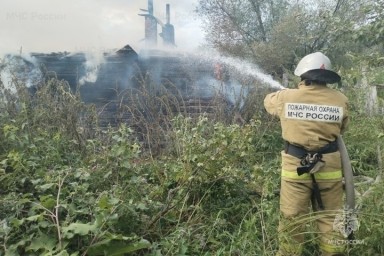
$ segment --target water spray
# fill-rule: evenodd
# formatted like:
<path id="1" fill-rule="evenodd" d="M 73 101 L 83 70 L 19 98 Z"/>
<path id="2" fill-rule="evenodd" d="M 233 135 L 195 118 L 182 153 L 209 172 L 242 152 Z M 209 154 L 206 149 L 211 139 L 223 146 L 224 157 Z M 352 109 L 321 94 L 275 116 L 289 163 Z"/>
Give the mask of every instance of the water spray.
<path id="1" fill-rule="evenodd" d="M 221 63 L 229 67 L 233 68 L 242 74 L 250 76 L 263 83 L 268 85 L 272 88 L 277 89 L 286 89 L 279 82 L 274 80 L 271 76 L 266 74 L 262 72 L 260 68 L 253 64 L 245 60 L 236 58 L 221 56 L 219 54 L 215 55 L 204 53 L 197 55 L 202 59 L 207 60 L 213 63 Z"/>

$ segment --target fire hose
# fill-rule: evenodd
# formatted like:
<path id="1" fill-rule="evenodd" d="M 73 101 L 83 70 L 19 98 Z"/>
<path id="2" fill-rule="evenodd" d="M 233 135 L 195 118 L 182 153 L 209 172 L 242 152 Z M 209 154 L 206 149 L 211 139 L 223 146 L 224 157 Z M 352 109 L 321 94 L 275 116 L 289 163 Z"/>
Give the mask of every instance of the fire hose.
<path id="1" fill-rule="evenodd" d="M 349 156 L 343 139 L 341 135 L 339 135 L 337 139 L 338 146 L 341 157 L 342 169 L 343 170 L 344 182 L 346 198 L 346 208 L 351 211 L 355 211 L 355 191 L 353 179 L 353 175 L 352 168 Z"/>
<path id="2" fill-rule="evenodd" d="M 357 231 L 359 224 L 357 220 L 356 214 L 355 201 L 355 187 L 354 185 L 352 168 L 350 160 L 345 144 L 341 135 L 339 135 L 337 139 L 338 148 L 341 156 L 341 161 L 344 179 L 344 186 L 346 198 L 345 207 L 343 217 L 339 221 L 339 225 L 336 225 L 340 229 L 338 229 L 344 236 L 350 240 L 354 240 L 354 231 Z M 334 230 L 335 228 L 335 223 L 334 224 Z M 338 219 L 336 215 L 336 220 Z"/>

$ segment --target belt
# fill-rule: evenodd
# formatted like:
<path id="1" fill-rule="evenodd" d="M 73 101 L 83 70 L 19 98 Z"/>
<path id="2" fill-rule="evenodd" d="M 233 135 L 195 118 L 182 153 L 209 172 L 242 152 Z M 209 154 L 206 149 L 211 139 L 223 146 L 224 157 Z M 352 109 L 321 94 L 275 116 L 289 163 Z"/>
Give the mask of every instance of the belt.
<path id="1" fill-rule="evenodd" d="M 322 154 L 332 153 L 338 151 L 337 141 L 334 141 L 328 144 L 316 151 L 308 151 L 302 147 L 296 146 L 291 144 L 287 141 L 285 141 L 285 152 L 300 159 L 301 159 L 301 166 L 297 167 L 297 171 L 298 177 L 306 173 L 309 173 L 312 180 L 313 188 L 313 192 L 312 196 L 313 200 L 317 202 L 317 207 L 321 210 L 325 209 L 324 208 L 319 187 L 315 177 L 315 173 L 320 170 L 320 168 L 324 165 L 324 161 L 322 159 Z M 315 204 L 312 204 L 315 209 Z"/>
<path id="2" fill-rule="evenodd" d="M 336 152 L 338 151 L 338 147 L 336 139 L 335 141 L 329 143 L 323 147 L 316 151 L 308 151 L 304 148 L 300 146 L 297 146 L 292 144 L 287 141 L 285 141 L 285 153 L 296 157 L 300 159 L 301 159 L 307 155 L 308 153 L 313 154 L 317 153 L 320 154 L 326 154 Z"/>

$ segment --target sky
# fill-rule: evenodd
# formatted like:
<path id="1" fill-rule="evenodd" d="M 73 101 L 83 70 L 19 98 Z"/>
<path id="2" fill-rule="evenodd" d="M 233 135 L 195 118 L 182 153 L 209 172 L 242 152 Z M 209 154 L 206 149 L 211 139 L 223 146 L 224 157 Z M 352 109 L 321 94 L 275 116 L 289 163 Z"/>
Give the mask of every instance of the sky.
<path id="1" fill-rule="evenodd" d="M 128 44 L 138 52 L 143 46 L 144 32 L 144 17 L 137 15 L 145 13 L 140 9 L 147 9 L 148 0 L 22 0 L 1 0 L 0 9 L 0 56 L 6 53 L 24 53 L 39 52 L 43 53 L 58 52 L 92 52 L 107 51 L 121 48 Z M 171 23 L 175 28 L 175 40 L 179 50 L 194 50 L 204 42 L 204 34 L 201 27 L 201 23 L 194 11 L 197 5 L 198 0 L 154 0 L 154 15 L 165 23 L 165 16 L 166 4 L 170 4 Z M 161 44 L 160 36 L 157 41 Z M 162 28 L 158 27 L 158 33 Z"/>

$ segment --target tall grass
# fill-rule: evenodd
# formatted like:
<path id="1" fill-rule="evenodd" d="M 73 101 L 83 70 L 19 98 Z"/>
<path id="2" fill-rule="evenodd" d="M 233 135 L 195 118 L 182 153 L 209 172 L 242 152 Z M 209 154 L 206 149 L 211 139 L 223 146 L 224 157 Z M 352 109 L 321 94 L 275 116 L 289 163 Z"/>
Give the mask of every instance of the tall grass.
<path id="1" fill-rule="evenodd" d="M 21 84 L 17 87 L 17 94 L 11 93 L 3 88 L 0 119 L 1 128 L 0 139 L 1 172 L 0 181 L 0 219 L 0 255 L 121 255 L 125 253 L 136 255 L 274 255 L 277 250 L 279 207 L 278 197 L 280 160 L 279 152 L 282 148 L 279 123 L 265 114 L 260 102 L 264 95 L 260 91 L 250 94 L 241 113 L 244 120 L 240 123 L 233 122 L 234 111 L 223 112 L 223 108 L 201 108 L 192 115 L 182 111 L 187 108 L 182 99 L 164 89 L 153 94 L 150 86 L 155 86 L 144 79 L 140 90 L 119 92 L 117 112 L 121 114 L 129 114 L 131 122 L 122 120 L 113 126 L 99 127 L 100 117 L 95 106 L 83 104 L 77 94 L 72 92 L 64 81 L 49 79 L 30 92 Z M 376 144 L 383 145 L 383 120 L 379 117 L 367 117 L 355 114 L 345 138 L 356 174 L 375 176 L 378 171 Z M 351 248 L 350 255 L 379 255 L 383 253 L 382 236 L 382 208 L 380 183 L 367 197 L 362 199 L 359 213 L 361 225 L 354 237 L 365 242 Z M 318 255 L 314 227 L 309 225 L 305 255 Z M 212 101 L 214 106 L 223 106 L 219 97 Z"/>

